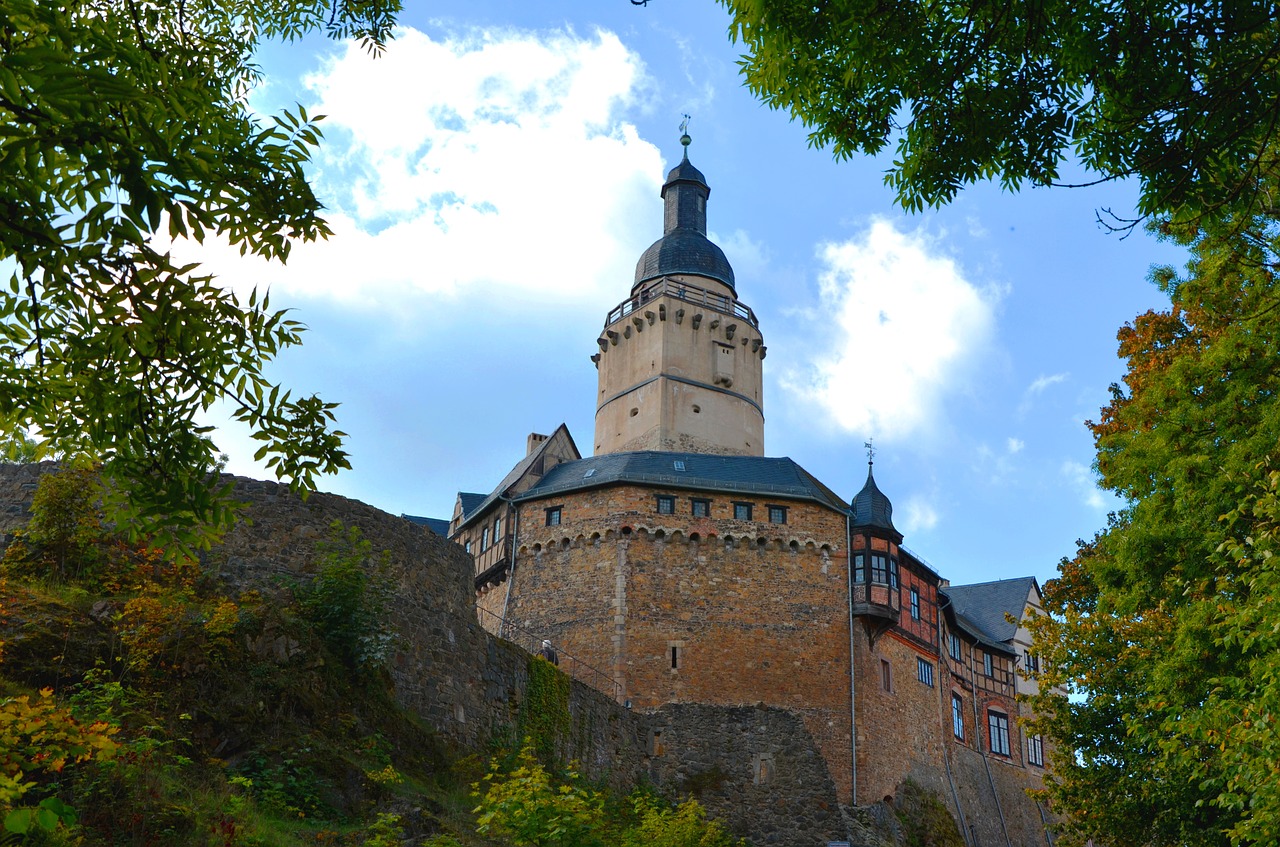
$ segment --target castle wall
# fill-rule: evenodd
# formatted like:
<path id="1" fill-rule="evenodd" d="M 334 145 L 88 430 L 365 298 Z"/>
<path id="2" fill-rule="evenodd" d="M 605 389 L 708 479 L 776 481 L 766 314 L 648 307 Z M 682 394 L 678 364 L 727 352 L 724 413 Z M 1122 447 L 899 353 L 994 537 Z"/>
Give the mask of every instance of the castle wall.
<path id="1" fill-rule="evenodd" d="M 645 780 L 676 797 L 691 792 L 735 831 L 759 844 L 804 847 L 849 838 L 839 805 L 849 800 L 848 618 L 835 619 L 845 587 L 843 551 L 823 549 L 799 528 L 805 521 L 836 538 L 839 518 L 815 505 L 792 503 L 786 525 L 755 524 L 717 517 L 726 504 L 716 497 L 711 518 L 678 523 L 636 519 L 646 501 L 635 490 L 614 504 L 632 509 L 589 546 L 566 526 L 541 532 L 539 544 L 570 538 L 568 550 L 543 550 L 543 565 L 557 555 L 580 565 L 581 584 L 556 583 L 554 574 L 575 575 L 573 568 L 537 567 L 537 555 L 522 556 L 513 591 L 534 575 L 572 600 L 568 614 L 544 619 L 566 633 L 565 649 L 580 653 L 599 641 L 570 626 L 573 609 L 606 608 L 599 620 L 627 621 L 627 597 L 617 606 L 618 574 L 632 565 L 646 587 L 632 592 L 636 619 L 648 622 L 630 646 L 624 628 L 618 649 L 630 682 L 653 698 L 680 685 L 685 697 L 727 696 L 711 703 L 679 702 L 632 710 L 580 682 L 571 686 L 572 731 L 562 741 L 562 755 L 582 761 L 586 774 L 626 790 Z M 399 636 L 389 672 L 398 698 L 457 747 L 484 754 L 495 740 L 511 742 L 527 680 L 529 653 L 484 631 L 477 622 L 471 557 L 422 527 L 346 498 L 317 492 L 305 502 L 277 483 L 236 479 L 236 492 L 253 524 L 241 522 L 202 562 L 235 592 L 251 589 L 283 598 L 282 580 L 304 579 L 315 569 L 315 545 L 335 519 L 360 528 L 376 552 L 387 551 L 396 588 L 390 615 Z M 909 775 L 953 808 L 955 795 L 978 844 L 1045 845 L 1040 809 L 1025 796 L 1027 770 L 952 741 L 948 749 L 953 782 L 940 761 L 921 754 L 936 747 L 940 718 L 911 693 L 915 677 L 897 675 L 900 697 L 868 701 L 866 664 L 882 655 L 909 668 L 919 648 L 901 638 L 883 635 L 872 652 L 859 625 L 854 655 L 859 658 L 859 801 L 867 805 L 899 792 L 889 773 L 862 760 L 876 742 L 890 761 L 906 762 Z M 0 466 L 0 531 L 23 526 L 37 479 L 46 466 Z M 710 626 L 714 638 L 689 640 L 689 663 L 672 674 L 653 659 L 666 633 L 700 622 Z M 860 844 L 893 844 L 883 828 L 875 838 L 858 829 Z M 632 533 L 609 554 L 602 552 L 626 526 Z M 490 606 L 503 596 L 502 585 L 479 601 Z M 537 624 L 530 606 L 521 624 Z"/>
<path id="2" fill-rule="evenodd" d="M 522 504 L 522 529 L 507 618 L 527 630 L 544 633 L 564 650 L 609 673 L 622 685 L 622 697 L 638 709 L 652 709 L 666 703 L 766 704 L 796 713 L 821 749 L 842 799 L 851 796 L 849 653 L 846 562 L 842 548 L 844 516 L 806 500 L 786 503 L 787 524 L 733 520 L 733 503 L 750 503 L 755 517 L 764 518 L 777 500 L 733 495 L 712 496 L 708 518 L 692 518 L 690 500 L 707 495 L 627 486 L 572 493 L 554 501 L 562 517 L 558 527 L 535 526 L 532 517 L 553 502 Z M 656 515 L 655 493 L 675 495 L 675 514 Z"/>

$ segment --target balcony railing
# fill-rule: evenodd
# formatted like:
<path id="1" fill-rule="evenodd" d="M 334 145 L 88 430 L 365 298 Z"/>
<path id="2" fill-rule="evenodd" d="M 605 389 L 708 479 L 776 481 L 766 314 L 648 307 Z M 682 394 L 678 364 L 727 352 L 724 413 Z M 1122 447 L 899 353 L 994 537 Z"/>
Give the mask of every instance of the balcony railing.
<path id="1" fill-rule="evenodd" d="M 606 694 L 616 701 L 620 699 L 622 688 L 620 683 L 604 672 L 578 659 L 556 646 L 559 668 L 570 676 Z M 532 634 L 482 607 L 476 606 L 477 612 L 481 624 L 486 630 L 534 655 L 538 654 L 544 637 Z"/>
<path id="2" fill-rule="evenodd" d="M 667 296 L 729 316 L 741 319 L 758 329 L 758 320 L 751 309 L 736 299 L 669 277 L 665 277 L 652 283 L 638 293 L 625 300 L 609 312 L 605 325 L 609 326 L 660 297 Z"/>

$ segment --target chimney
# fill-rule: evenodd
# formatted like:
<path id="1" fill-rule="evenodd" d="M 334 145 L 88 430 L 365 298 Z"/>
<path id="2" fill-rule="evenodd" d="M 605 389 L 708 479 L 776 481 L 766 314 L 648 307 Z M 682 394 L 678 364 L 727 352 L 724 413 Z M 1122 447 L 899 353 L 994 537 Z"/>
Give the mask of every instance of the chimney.
<path id="1" fill-rule="evenodd" d="M 526 456 L 532 454 L 536 448 L 548 439 L 547 435 L 535 433 L 529 433 L 527 440 L 527 445 Z"/>

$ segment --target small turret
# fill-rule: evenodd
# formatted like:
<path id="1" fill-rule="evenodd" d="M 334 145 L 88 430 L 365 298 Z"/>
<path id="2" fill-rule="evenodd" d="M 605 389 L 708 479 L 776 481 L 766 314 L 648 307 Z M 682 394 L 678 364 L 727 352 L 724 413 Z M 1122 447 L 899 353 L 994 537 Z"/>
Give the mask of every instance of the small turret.
<path id="1" fill-rule="evenodd" d="M 868 441 L 868 474 L 866 483 L 850 504 L 851 553 L 853 564 L 851 601 L 853 614 L 862 621 L 871 640 L 898 621 L 901 608 L 899 569 L 899 546 L 903 537 L 892 524 L 892 505 L 888 497 L 879 490 L 873 475 L 874 450 Z"/>

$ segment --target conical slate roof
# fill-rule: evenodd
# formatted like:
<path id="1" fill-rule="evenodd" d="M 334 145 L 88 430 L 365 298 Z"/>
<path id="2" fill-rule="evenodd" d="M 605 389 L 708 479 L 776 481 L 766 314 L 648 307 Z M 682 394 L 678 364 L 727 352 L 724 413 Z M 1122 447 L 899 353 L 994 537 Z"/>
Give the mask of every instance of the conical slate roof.
<path id="1" fill-rule="evenodd" d="M 869 464 L 867 481 L 862 489 L 853 499 L 851 505 L 852 525 L 856 527 L 874 527 L 888 530 L 896 534 L 900 535 L 892 523 L 892 506 L 888 497 L 880 491 L 875 482 L 870 464 Z"/>

